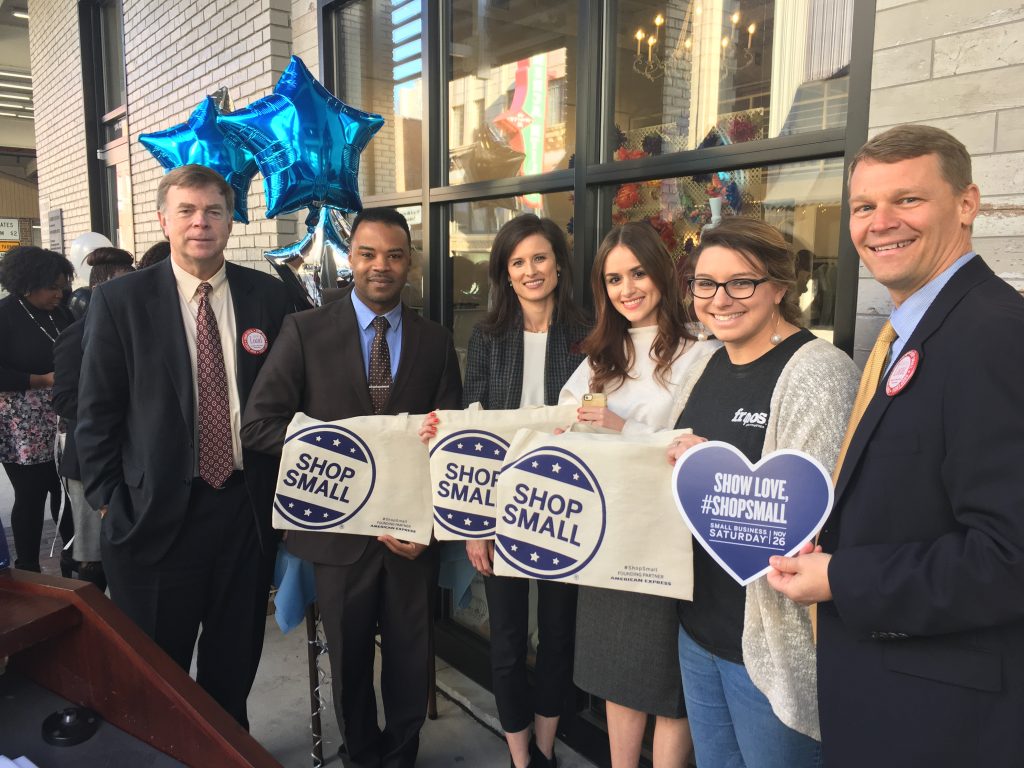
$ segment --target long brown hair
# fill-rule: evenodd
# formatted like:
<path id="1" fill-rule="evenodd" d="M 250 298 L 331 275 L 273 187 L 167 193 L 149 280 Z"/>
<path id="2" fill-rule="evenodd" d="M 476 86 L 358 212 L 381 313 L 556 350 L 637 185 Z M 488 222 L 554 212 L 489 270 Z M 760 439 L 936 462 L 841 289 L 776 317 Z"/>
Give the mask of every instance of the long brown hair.
<path id="1" fill-rule="evenodd" d="M 488 273 L 491 285 L 492 306 L 480 327 L 489 334 L 498 335 L 508 330 L 521 311 L 518 297 L 509 281 L 508 264 L 512 254 L 521 242 L 532 235 L 540 235 L 548 241 L 554 254 L 558 276 L 554 291 L 555 303 L 554 317 L 564 323 L 584 323 L 583 315 L 573 299 L 572 288 L 572 269 L 565 235 L 554 221 L 531 214 L 523 214 L 510 220 L 499 229 L 492 244 L 488 268 Z"/>
<path id="2" fill-rule="evenodd" d="M 583 351 L 589 356 L 592 375 L 591 389 L 597 393 L 617 389 L 628 376 L 636 360 L 636 352 L 629 334 L 630 322 L 613 308 L 608 298 L 604 275 L 605 264 L 610 252 L 618 246 L 629 248 L 662 295 L 657 310 L 658 332 L 651 349 L 656 364 L 655 377 L 663 386 L 667 383 L 671 366 L 681 353 L 680 342 L 695 339 L 687 327 L 681 292 L 671 256 L 655 230 L 646 222 L 631 222 L 609 231 L 600 245 L 592 269 L 591 282 L 597 317 L 595 327 L 583 342 Z"/>

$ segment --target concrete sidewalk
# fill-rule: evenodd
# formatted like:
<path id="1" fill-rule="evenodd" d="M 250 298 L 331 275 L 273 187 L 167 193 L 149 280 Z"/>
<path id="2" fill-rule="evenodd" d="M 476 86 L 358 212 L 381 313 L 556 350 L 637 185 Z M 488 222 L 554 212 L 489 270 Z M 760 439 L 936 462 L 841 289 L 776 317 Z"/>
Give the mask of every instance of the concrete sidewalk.
<path id="1" fill-rule="evenodd" d="M 265 645 L 259 671 L 249 701 L 249 716 L 252 735 L 287 768 L 308 768 L 313 765 L 305 628 L 300 626 L 286 635 L 281 632 L 272 616 L 268 616 Z M 421 733 L 418 768 L 441 768 L 449 765 L 464 768 L 503 768 L 509 765 L 509 757 L 497 718 L 493 696 L 457 671 L 437 659 L 438 719 L 426 723 Z M 341 741 L 331 702 L 329 664 L 325 656 L 321 660 L 323 699 L 326 703 L 322 717 L 324 766 L 342 766 L 336 752 Z M 59 575 L 59 540 L 51 558 L 50 549 L 57 529 L 48 516 L 44 524 L 40 561 L 44 573 Z M 13 561 L 13 544 L 10 533 L 10 516 L 13 494 L 5 473 L 0 472 L 0 515 L 6 531 Z M 559 742 L 557 752 L 561 768 L 590 768 L 594 765 Z"/>

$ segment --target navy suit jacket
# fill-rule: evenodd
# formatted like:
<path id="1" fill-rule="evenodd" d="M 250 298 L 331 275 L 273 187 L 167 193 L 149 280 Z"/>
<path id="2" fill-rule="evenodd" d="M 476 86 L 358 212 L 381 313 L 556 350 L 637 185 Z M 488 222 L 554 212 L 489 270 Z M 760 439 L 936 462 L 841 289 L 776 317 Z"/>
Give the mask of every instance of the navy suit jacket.
<path id="1" fill-rule="evenodd" d="M 286 318 L 278 341 L 255 384 L 243 417 L 242 436 L 246 448 L 280 456 L 289 420 L 299 411 L 323 422 L 373 414 L 356 316 L 349 295 L 316 309 L 297 313 Z M 425 414 L 436 408 L 460 409 L 462 388 L 459 367 L 451 335 L 444 327 L 426 320 L 405 306 L 403 310 L 401 356 L 384 414 Z M 286 542 L 290 552 L 311 562 L 342 566 L 357 562 L 371 537 L 348 534 L 290 531 Z"/>
<path id="2" fill-rule="evenodd" d="M 77 449 L 87 497 L 93 508 L 109 505 L 101 532 L 112 546 L 130 548 L 134 558 L 145 565 L 157 562 L 172 545 L 184 520 L 193 481 L 195 444 L 192 370 L 176 283 L 169 259 L 156 265 L 102 284 L 94 292 L 86 318 L 84 352 L 78 401 Z M 269 275 L 228 262 L 225 267 L 235 315 L 237 386 L 242 409 L 267 354 L 250 354 L 241 343 L 242 332 L 254 328 L 264 331 L 272 349 L 282 322 L 291 306 L 283 284 Z M 246 478 L 261 538 L 269 531 L 270 505 L 267 458 L 256 454 L 243 453 Z"/>
<path id="3" fill-rule="evenodd" d="M 1018 766 L 1024 763 L 1024 299 L 976 257 L 961 268 L 943 288 L 902 350 L 920 355 L 916 370 L 904 389 L 889 397 L 884 376 L 857 429 L 837 481 L 834 510 L 819 539 L 825 551 L 833 553 L 828 572 L 834 601 L 819 606 L 818 673 L 825 766 Z"/>

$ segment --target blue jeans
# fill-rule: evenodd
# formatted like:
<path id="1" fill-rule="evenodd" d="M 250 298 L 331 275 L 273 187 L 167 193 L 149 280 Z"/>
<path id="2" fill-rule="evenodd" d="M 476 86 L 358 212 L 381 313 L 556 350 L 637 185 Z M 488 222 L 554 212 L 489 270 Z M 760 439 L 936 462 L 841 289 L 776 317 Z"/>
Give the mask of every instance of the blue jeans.
<path id="1" fill-rule="evenodd" d="M 788 727 L 775 715 L 767 698 L 752 682 L 744 665 L 727 661 L 710 653 L 697 644 L 681 627 L 679 633 L 679 652 L 685 701 L 698 765 L 702 768 L 801 768 L 821 765 L 820 743 Z"/>

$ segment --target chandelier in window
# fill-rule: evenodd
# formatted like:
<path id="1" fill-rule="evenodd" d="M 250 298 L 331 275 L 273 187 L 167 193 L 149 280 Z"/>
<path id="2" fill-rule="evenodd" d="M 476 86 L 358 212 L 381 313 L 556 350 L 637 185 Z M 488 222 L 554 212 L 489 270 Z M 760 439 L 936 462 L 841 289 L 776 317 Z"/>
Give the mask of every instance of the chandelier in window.
<path id="1" fill-rule="evenodd" d="M 734 11 L 722 25 L 720 40 L 716 38 L 713 29 L 703 28 L 698 24 L 695 36 L 693 19 L 689 10 L 681 25 L 681 31 L 674 49 L 667 53 L 663 38 L 667 38 L 666 19 L 660 12 L 653 19 L 654 31 L 650 34 L 641 27 L 634 34 L 636 49 L 633 61 L 633 71 L 651 81 L 669 74 L 679 74 L 691 68 L 695 46 L 715 44 L 721 47 L 718 59 L 721 80 L 725 81 L 730 75 L 749 66 L 754 63 L 753 44 L 758 28 L 755 22 L 749 23 L 744 29 L 741 25 L 741 15 L 739 11 Z M 692 12 L 698 17 L 702 16 L 701 4 L 691 5 Z M 746 31 L 746 40 L 743 39 L 742 31 Z"/>

